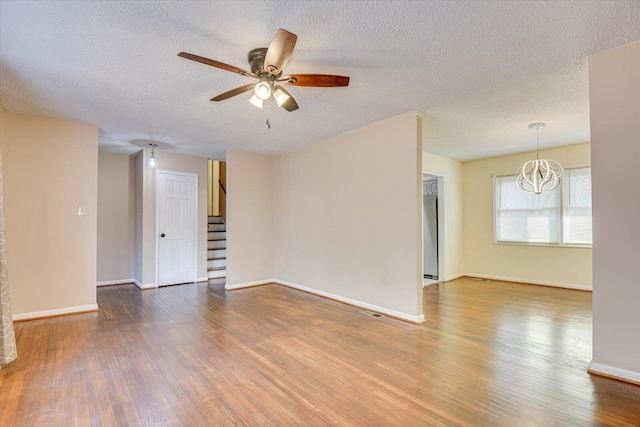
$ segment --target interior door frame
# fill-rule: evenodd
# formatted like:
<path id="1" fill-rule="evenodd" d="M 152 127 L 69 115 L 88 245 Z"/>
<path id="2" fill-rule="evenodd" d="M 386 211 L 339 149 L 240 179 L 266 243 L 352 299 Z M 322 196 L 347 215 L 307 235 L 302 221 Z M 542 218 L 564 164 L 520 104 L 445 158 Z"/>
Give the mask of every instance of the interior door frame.
<path id="1" fill-rule="evenodd" d="M 190 173 L 156 169 L 156 172 L 154 176 L 154 185 L 155 189 L 154 194 L 156 199 L 155 204 L 155 238 L 155 282 L 157 288 L 169 285 L 160 285 L 159 278 L 159 213 L 158 182 L 158 176 L 163 173 L 168 174 L 194 177 L 196 193 L 195 198 L 194 217 L 194 249 L 193 253 L 194 259 L 194 272 L 193 283 L 197 282 L 198 270 L 198 255 L 197 251 L 198 245 L 198 193 L 199 189 L 198 182 L 198 173 Z"/>
<path id="2" fill-rule="evenodd" d="M 446 282 L 445 255 L 446 255 L 445 248 L 446 250 L 445 204 L 444 177 L 441 173 L 427 171 L 423 171 L 422 176 L 422 183 L 424 183 L 426 176 L 432 176 L 437 178 L 438 186 L 437 217 L 438 231 L 437 229 L 438 239 L 437 251 L 438 255 L 438 280 L 436 283 Z M 420 282 L 421 284 L 424 277 L 424 223 L 421 229 L 422 236 L 421 237 L 423 248 L 422 264 L 421 271 Z M 421 199 L 421 215 L 424 216 L 424 206 Z"/>

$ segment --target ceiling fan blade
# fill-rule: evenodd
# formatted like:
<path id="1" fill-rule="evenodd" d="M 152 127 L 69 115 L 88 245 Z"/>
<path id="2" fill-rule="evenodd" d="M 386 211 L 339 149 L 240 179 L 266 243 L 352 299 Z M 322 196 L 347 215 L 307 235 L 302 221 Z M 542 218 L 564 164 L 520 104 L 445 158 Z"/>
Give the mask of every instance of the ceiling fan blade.
<path id="1" fill-rule="evenodd" d="M 230 65 L 217 61 L 192 54 L 184 52 L 179 52 L 178 56 L 191 60 L 215 67 L 221 69 L 246 76 L 255 77 L 253 73 L 234 66 Z"/>
<path id="2" fill-rule="evenodd" d="M 286 91 L 283 87 L 279 86 L 274 86 L 273 96 L 278 105 L 290 112 L 297 110 L 299 107 L 297 103 L 288 91 Z"/>
<path id="3" fill-rule="evenodd" d="M 234 96 L 241 94 L 254 88 L 256 84 L 248 84 L 231 90 L 221 94 L 211 99 L 210 101 L 222 101 Z"/>
<path id="4" fill-rule="evenodd" d="M 279 29 L 273 39 L 267 51 L 264 62 L 264 70 L 269 73 L 276 75 L 280 74 L 289 60 L 295 46 L 297 39 L 296 35 L 285 30 Z"/>
<path id="5" fill-rule="evenodd" d="M 349 85 L 350 78 L 346 76 L 329 75 L 321 74 L 295 74 L 281 77 L 279 81 L 284 84 L 298 86 L 321 87 L 343 87 Z"/>

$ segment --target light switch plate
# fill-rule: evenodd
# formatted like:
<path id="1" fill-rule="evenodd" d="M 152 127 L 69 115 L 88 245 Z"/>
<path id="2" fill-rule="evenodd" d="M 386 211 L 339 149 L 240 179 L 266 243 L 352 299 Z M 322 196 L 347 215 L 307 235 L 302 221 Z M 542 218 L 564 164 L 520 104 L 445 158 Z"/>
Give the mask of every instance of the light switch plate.
<path id="1" fill-rule="evenodd" d="M 85 207 L 81 206 L 78 206 L 77 215 L 80 216 L 84 216 L 86 215 L 86 211 Z"/>

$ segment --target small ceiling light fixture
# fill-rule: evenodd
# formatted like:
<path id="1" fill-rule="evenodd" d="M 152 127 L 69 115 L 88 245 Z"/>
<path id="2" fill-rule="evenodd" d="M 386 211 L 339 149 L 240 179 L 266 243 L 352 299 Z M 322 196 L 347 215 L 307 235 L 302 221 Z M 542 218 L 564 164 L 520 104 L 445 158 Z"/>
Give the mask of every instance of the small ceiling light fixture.
<path id="1" fill-rule="evenodd" d="M 157 147 L 157 144 L 153 143 L 148 144 L 152 147 L 151 155 L 148 158 L 148 165 L 153 168 L 155 168 L 157 164 L 157 160 L 158 160 L 155 156 L 155 147 Z"/>
<path id="2" fill-rule="evenodd" d="M 539 159 L 539 129 L 545 127 L 545 123 L 536 123 L 529 125 L 529 129 L 536 129 L 536 160 L 532 160 L 525 163 L 518 168 L 517 184 L 520 189 L 528 193 L 539 194 L 552 191 L 560 185 L 560 178 L 563 172 L 562 166 L 557 161 L 543 159 Z"/>
<path id="3" fill-rule="evenodd" d="M 280 108 L 281 106 L 291 98 L 290 94 L 283 88 L 279 86 L 276 86 L 276 90 L 274 91 L 273 96 L 277 103 Z"/>
<path id="4" fill-rule="evenodd" d="M 265 79 L 260 81 L 259 83 L 255 85 L 254 90 L 254 95 L 249 99 L 250 103 L 259 108 L 263 108 L 263 102 L 271 97 L 272 92 L 271 85 L 269 81 Z"/>
<path id="5" fill-rule="evenodd" d="M 249 100 L 249 102 L 258 108 L 263 108 L 263 100 L 259 98 L 254 94 Z"/>
<path id="6" fill-rule="evenodd" d="M 271 95 L 271 85 L 266 81 L 262 81 L 259 83 L 255 85 L 254 92 L 255 96 L 262 100 L 267 100 Z"/>

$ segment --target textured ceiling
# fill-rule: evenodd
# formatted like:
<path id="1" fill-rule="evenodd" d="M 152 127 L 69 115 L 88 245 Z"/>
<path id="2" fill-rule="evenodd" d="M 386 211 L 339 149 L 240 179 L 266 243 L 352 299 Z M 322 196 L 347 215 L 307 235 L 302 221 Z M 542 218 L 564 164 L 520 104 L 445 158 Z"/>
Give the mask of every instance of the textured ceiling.
<path id="1" fill-rule="evenodd" d="M 445 156 L 463 160 L 533 150 L 534 138 L 526 125 L 543 120 L 548 125 L 541 135 L 541 147 L 560 146 L 589 141 L 587 55 L 640 40 L 640 1 L 491 2 L 395 1 L 371 2 L 272 1 L 242 2 L 174 2 L 6 1 L 0 2 L 0 101 L 6 110 L 90 122 L 99 125 L 101 150 L 130 153 L 155 140 L 163 150 L 223 159 L 227 147 L 271 154 L 282 153 L 413 109 L 424 113 L 425 150 Z M 216 104 L 208 100 L 213 96 L 251 81 L 247 78 L 177 57 L 179 51 L 186 51 L 247 69 L 246 53 L 253 48 L 267 46 L 278 27 L 298 34 L 298 43 L 285 72 L 338 74 L 352 77 L 349 88 L 290 88 L 301 109 L 290 114 L 271 103 L 262 111 L 249 104 L 250 92 Z"/>

